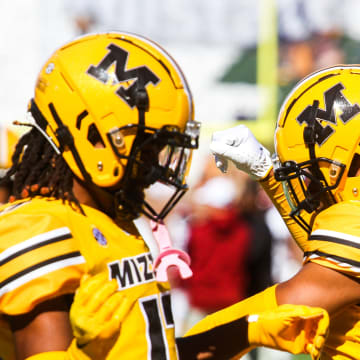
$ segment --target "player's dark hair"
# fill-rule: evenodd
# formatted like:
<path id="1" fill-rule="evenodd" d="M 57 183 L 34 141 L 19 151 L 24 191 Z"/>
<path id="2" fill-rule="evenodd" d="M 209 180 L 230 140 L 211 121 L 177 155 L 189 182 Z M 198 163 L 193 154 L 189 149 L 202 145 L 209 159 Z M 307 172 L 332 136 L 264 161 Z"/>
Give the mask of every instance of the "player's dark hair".
<path id="1" fill-rule="evenodd" d="M 18 142 L 12 157 L 12 165 L 4 177 L 0 179 L 0 185 L 7 185 L 11 183 L 11 201 L 35 196 L 50 197 L 74 203 L 81 209 L 81 207 L 72 190 L 74 176 L 67 164 L 61 155 L 56 154 L 54 150 L 44 136 L 43 136 L 37 129 L 33 128 L 23 135 Z"/>

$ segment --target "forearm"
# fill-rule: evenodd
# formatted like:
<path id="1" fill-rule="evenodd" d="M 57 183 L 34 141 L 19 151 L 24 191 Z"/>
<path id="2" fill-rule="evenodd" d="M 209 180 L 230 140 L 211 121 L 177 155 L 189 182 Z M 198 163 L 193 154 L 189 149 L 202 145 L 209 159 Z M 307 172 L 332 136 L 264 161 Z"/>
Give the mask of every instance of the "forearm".
<path id="1" fill-rule="evenodd" d="M 71 328 L 67 331 L 59 331 L 56 337 L 57 346 L 52 345 L 50 339 L 54 340 L 54 335 L 51 329 L 56 328 L 58 324 L 53 313 L 37 316 L 32 328 L 27 328 L 28 332 L 32 332 L 36 338 L 39 333 L 44 335 L 46 329 L 48 330 L 50 346 L 31 348 L 31 351 L 25 352 L 21 359 L 30 360 L 96 360 L 106 358 L 109 351 L 113 348 L 120 333 L 120 329 L 123 318 L 128 314 L 132 305 L 124 296 L 121 292 L 117 291 L 118 286 L 115 280 L 109 281 L 106 273 L 101 273 L 94 276 L 87 276 L 83 278 L 80 288 L 76 291 L 70 312 Z M 64 338 L 68 340 L 60 346 L 59 343 Z M 44 325 L 51 324 L 50 330 Z M 63 349 L 65 351 L 50 351 Z M 66 315 L 67 322 L 69 322 L 68 315 Z M 20 338 L 23 333 L 19 333 L 18 336 Z M 39 344 L 43 340 L 40 337 Z M 32 339 L 29 334 L 28 340 Z M 62 320 L 65 322 L 65 315 Z"/>
<path id="2" fill-rule="evenodd" d="M 254 347 L 249 344 L 248 337 L 248 326 L 247 317 L 244 316 L 234 321 L 215 327 L 210 330 L 205 331 L 198 334 L 188 336 L 181 338 L 177 338 L 176 341 L 179 357 L 180 360 L 191 360 L 201 358 L 200 354 L 211 354 L 210 360 L 223 359 L 229 359 L 235 356 L 239 357 L 249 351 Z"/>
<path id="3" fill-rule="evenodd" d="M 312 359 L 318 359 L 325 341 L 328 332 L 329 320 L 327 312 L 320 308 L 311 307 L 300 305 L 282 305 L 266 311 L 259 311 L 193 335 L 177 339 L 177 347 L 180 360 L 194 360 L 207 359 L 211 360 L 232 359 L 236 359 L 250 351 L 253 347 L 262 346 L 289 352 L 294 354 L 307 353 L 311 355 Z"/>

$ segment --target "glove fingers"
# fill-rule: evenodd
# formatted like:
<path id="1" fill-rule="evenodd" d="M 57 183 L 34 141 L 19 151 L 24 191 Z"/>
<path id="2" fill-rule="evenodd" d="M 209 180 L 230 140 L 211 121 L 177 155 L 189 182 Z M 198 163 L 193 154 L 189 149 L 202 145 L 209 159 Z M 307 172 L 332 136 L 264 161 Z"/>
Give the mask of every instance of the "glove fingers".
<path id="1" fill-rule="evenodd" d="M 307 317 L 307 321 L 308 327 L 304 330 L 306 330 L 307 336 L 310 342 L 306 346 L 306 350 L 311 356 L 313 360 L 318 360 L 321 353 L 321 350 L 324 345 L 328 331 L 329 321 L 328 313 L 321 309 L 314 309 L 320 312 L 317 316 L 315 315 Z"/>
<path id="2" fill-rule="evenodd" d="M 306 348 L 306 352 L 309 354 L 310 354 L 312 360 L 319 360 L 321 353 L 321 351 L 320 351 L 324 343 L 325 338 L 324 340 L 323 338 L 323 342 L 318 346 L 313 345 L 315 344 L 308 344 Z"/>
<path id="3" fill-rule="evenodd" d="M 116 280 L 108 281 L 107 279 L 107 281 L 94 291 L 91 297 L 88 301 L 87 304 L 85 304 L 89 313 L 98 311 L 111 295 L 117 290 L 118 286 Z"/>
<path id="4" fill-rule="evenodd" d="M 228 142 L 235 141 L 242 141 L 243 138 L 246 137 L 249 132 L 248 128 L 245 125 L 241 124 L 240 125 L 227 129 L 221 131 L 217 131 L 212 134 L 212 141 Z M 231 145 L 230 142 L 229 145 Z"/>
<path id="5" fill-rule="evenodd" d="M 113 316 L 113 318 L 117 319 L 120 322 L 122 322 L 125 317 L 130 311 L 131 307 L 132 309 L 133 303 L 128 298 L 124 297 L 122 301 L 120 306 L 115 312 Z"/>
<path id="6" fill-rule="evenodd" d="M 213 141 L 210 145 L 210 151 L 215 155 L 219 156 L 223 156 L 226 151 L 226 148 L 229 146 L 221 142 L 215 141 Z"/>
<path id="7" fill-rule="evenodd" d="M 90 276 L 87 274 L 84 275 L 81 281 L 81 285 L 77 290 L 75 294 L 76 301 L 74 302 L 75 306 L 80 307 L 85 306 L 93 295 L 96 290 L 103 285 L 107 281 L 107 275 L 103 273 L 95 276 Z"/>
<path id="8" fill-rule="evenodd" d="M 274 311 L 259 313 L 258 321 L 254 322 L 249 322 L 249 340 L 250 344 L 259 344 L 282 349 L 290 352 L 296 354 L 305 352 L 310 354 L 314 360 L 319 358 L 322 348 L 325 342 L 329 321 L 328 315 L 326 311 L 320 308 L 313 308 L 297 305 L 281 305 Z"/>
<path id="9" fill-rule="evenodd" d="M 306 353 L 310 354 L 312 360 L 314 360 L 318 359 L 319 351 L 315 348 L 313 344 L 307 344 L 306 349 Z"/>
<path id="10" fill-rule="evenodd" d="M 303 317 L 301 318 L 304 320 L 307 327 L 305 328 L 312 336 L 319 335 L 324 336 L 328 333 L 329 319 L 327 313 L 321 311 L 321 313 L 314 315 Z"/>
<path id="11" fill-rule="evenodd" d="M 122 292 L 115 292 L 104 302 L 99 310 L 96 315 L 100 322 L 102 321 L 105 322 L 114 317 L 118 309 L 121 308 L 122 304 L 125 299 L 125 298 Z"/>
<path id="12" fill-rule="evenodd" d="M 132 305 L 129 299 L 125 297 L 120 293 L 118 292 L 109 299 L 109 303 L 105 304 L 108 306 L 108 311 L 101 314 L 104 318 L 101 322 L 102 325 L 101 336 L 108 338 L 114 334 L 120 331 L 122 321 L 129 312 Z"/>
<path id="13" fill-rule="evenodd" d="M 318 329 L 318 334 L 326 337 L 328 333 L 329 329 L 329 322 L 330 322 L 328 313 L 325 311 L 324 310 L 323 315 L 319 322 Z"/>

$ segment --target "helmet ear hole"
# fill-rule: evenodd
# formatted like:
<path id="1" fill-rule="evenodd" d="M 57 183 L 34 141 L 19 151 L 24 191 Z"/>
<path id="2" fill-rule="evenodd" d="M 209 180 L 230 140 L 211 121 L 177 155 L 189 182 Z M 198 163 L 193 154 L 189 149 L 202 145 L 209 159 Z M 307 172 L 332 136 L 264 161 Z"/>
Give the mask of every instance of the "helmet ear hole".
<path id="1" fill-rule="evenodd" d="M 360 155 L 356 153 L 355 153 L 350 166 L 348 174 L 348 177 L 355 177 L 360 175 Z"/>
<path id="2" fill-rule="evenodd" d="M 87 138 L 90 143 L 95 147 L 100 148 L 105 148 L 105 144 L 102 138 L 98 129 L 94 123 L 93 123 L 89 126 L 88 131 Z"/>

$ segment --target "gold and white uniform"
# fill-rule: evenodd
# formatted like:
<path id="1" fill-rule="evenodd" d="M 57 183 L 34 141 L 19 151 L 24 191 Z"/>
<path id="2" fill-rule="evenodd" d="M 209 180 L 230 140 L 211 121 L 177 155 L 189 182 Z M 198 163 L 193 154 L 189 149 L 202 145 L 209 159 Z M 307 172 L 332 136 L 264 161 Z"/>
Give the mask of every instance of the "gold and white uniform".
<path id="1" fill-rule="evenodd" d="M 310 236 L 289 216 L 290 208 L 287 202 L 281 185 L 272 175 L 260 183 L 271 199 L 286 223 L 294 239 L 304 253 L 304 263 L 310 261 L 335 270 L 360 281 L 360 201 L 351 200 L 337 203 L 319 213 L 314 219 Z M 360 304 L 346 307 L 335 316 L 330 317 L 330 330 L 322 356 L 320 360 L 354 360 L 360 358 Z M 305 219 L 310 222 L 310 217 Z M 308 214 L 304 212 L 305 218 Z"/>
<path id="2" fill-rule="evenodd" d="M 314 262 L 326 267 L 334 269 L 355 279 L 360 279 L 360 202 L 356 201 L 349 201 L 336 204 L 321 212 L 315 219 L 311 233 L 308 239 L 299 243 L 304 252 L 305 262 L 309 261 Z M 360 359 L 360 304 L 346 307 L 340 312 L 331 318 L 329 335 L 327 339 L 323 354 L 321 360 L 331 359 L 335 360 L 354 359 Z"/>
<path id="3" fill-rule="evenodd" d="M 74 292 L 79 285 L 80 278 L 86 272 L 93 274 L 106 272 L 109 277 L 117 280 L 120 289 L 133 304 L 132 308 L 122 324 L 121 335 L 106 359 L 143 360 L 159 360 L 176 359 L 174 332 L 174 325 L 171 309 L 169 287 L 169 283 L 157 283 L 152 268 L 153 259 L 146 244 L 132 223 L 123 226 L 118 225 L 104 213 L 90 207 L 82 206 L 86 216 L 60 200 L 53 200 L 40 198 L 20 201 L 0 207 L 0 311 L 2 315 L 17 315 L 31 311 L 35 306 L 45 300 Z M 0 360 L 13 360 L 12 346 L 9 342 L 10 335 L 4 324 L 0 331 Z"/>

